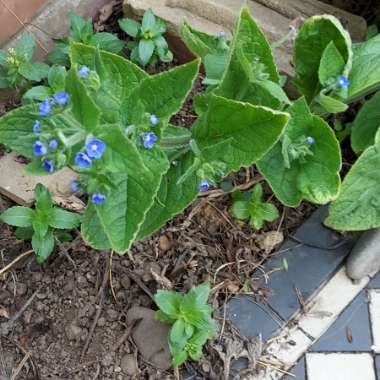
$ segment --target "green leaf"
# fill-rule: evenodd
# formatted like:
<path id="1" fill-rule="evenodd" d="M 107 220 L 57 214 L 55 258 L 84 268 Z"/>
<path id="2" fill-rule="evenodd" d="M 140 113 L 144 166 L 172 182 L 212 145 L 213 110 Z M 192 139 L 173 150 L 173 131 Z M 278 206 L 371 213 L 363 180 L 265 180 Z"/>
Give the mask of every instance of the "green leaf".
<path id="1" fill-rule="evenodd" d="M 98 136 L 107 144 L 107 149 L 104 155 L 104 159 L 108 170 L 112 171 L 108 179 L 112 183 L 112 187 L 107 194 L 107 200 L 104 205 L 96 206 L 91 203 L 87 207 L 82 224 L 82 232 L 84 239 L 97 249 L 99 226 L 101 226 L 113 250 L 121 254 L 125 253 L 134 241 L 147 212 L 151 206 L 158 190 L 162 175 L 168 170 L 168 163 L 165 155 L 156 149 L 140 151 L 135 146 L 120 130 L 118 126 L 107 126 L 104 133 Z M 96 216 L 98 221 L 91 220 L 87 215 Z M 92 212 L 95 208 L 96 213 Z"/>
<path id="2" fill-rule="evenodd" d="M 300 91 L 306 98 L 309 103 L 321 90 L 321 86 L 319 82 L 319 69 L 321 60 L 328 45 L 333 42 L 337 50 L 343 58 L 345 65 L 344 70 L 340 73 L 348 77 L 352 63 L 352 45 L 350 37 L 346 30 L 342 26 L 338 19 L 332 16 L 326 15 L 320 16 L 313 16 L 304 23 L 297 36 L 295 44 L 294 62 L 295 66 L 295 83 Z"/>
<path id="3" fill-rule="evenodd" d="M 72 107 L 72 111 L 75 117 L 82 125 L 87 131 L 94 131 L 97 127 L 99 123 L 100 119 L 100 111 L 95 103 L 88 93 L 84 85 L 77 76 L 77 72 L 72 68 L 67 75 L 66 86 L 67 90 L 70 95 Z"/>
<path id="4" fill-rule="evenodd" d="M 211 289 L 209 284 L 205 283 L 191 288 L 189 292 L 189 294 L 194 295 L 195 297 L 196 303 L 200 304 L 204 304 L 207 303 L 208 299 Z"/>
<path id="5" fill-rule="evenodd" d="M 120 115 L 121 111 L 126 112 L 122 108 L 122 104 L 130 95 L 141 82 L 143 79 L 149 76 L 136 65 L 129 61 L 119 56 L 106 52 L 100 51 L 101 66 L 96 63 L 97 50 L 92 47 L 79 44 L 73 44 L 70 48 L 70 55 L 72 63 L 78 66 L 88 66 L 91 70 L 95 70 L 99 76 L 101 81 L 101 87 L 97 92 L 91 94 L 93 99 L 100 109 L 105 110 L 102 115 L 103 122 L 116 123 L 120 121 Z"/>
<path id="6" fill-rule="evenodd" d="M 47 77 L 49 70 L 49 66 L 46 64 L 42 63 L 38 63 L 26 62 L 27 63 L 22 63 L 19 67 L 19 73 L 25 78 L 32 81 L 36 81 L 38 82 Z"/>
<path id="7" fill-rule="evenodd" d="M 43 185 L 39 183 L 36 187 L 34 191 L 36 202 L 35 200 L 36 209 L 38 209 L 42 211 L 49 211 L 53 208 L 53 203 L 51 195 L 48 189 Z"/>
<path id="8" fill-rule="evenodd" d="M 65 67 L 58 65 L 54 65 L 50 68 L 48 76 L 48 81 L 49 85 L 54 92 L 56 92 L 61 91 L 65 89 L 66 83 L 67 72 Z"/>
<path id="9" fill-rule="evenodd" d="M 46 55 L 48 61 L 53 64 L 60 65 L 67 67 L 71 66 L 70 65 L 70 61 L 68 51 L 68 47 L 64 48 L 57 47 Z"/>
<path id="10" fill-rule="evenodd" d="M 183 350 L 184 351 L 179 351 L 174 355 L 173 356 L 172 361 L 172 365 L 174 368 L 178 367 L 184 363 L 187 359 L 188 358 L 188 354 L 187 352 Z"/>
<path id="11" fill-rule="evenodd" d="M 28 227 L 32 226 L 33 219 L 35 214 L 33 210 L 26 207 L 16 206 L 8 209 L 0 215 L 0 220 L 10 225 L 18 227 Z"/>
<path id="12" fill-rule="evenodd" d="M 349 101 L 351 102 L 375 90 L 380 87 L 380 66 L 378 63 L 380 59 L 380 34 L 367 41 L 359 44 L 354 44 L 353 48 L 354 52 L 352 69 L 349 76 L 350 84 L 348 91 L 349 93 Z"/>
<path id="13" fill-rule="evenodd" d="M 186 44 L 187 48 L 196 56 L 204 59 L 206 55 L 214 53 L 217 51 L 218 42 L 216 38 L 206 33 L 201 32 L 194 29 L 189 25 L 185 22 L 183 22 L 180 28 L 180 32 L 182 41 Z"/>
<path id="14" fill-rule="evenodd" d="M 379 195 L 380 181 L 380 173 L 379 169 L 380 161 L 380 157 L 379 140 L 375 145 L 366 149 L 351 168 L 343 182 L 341 191 L 337 200 L 332 203 L 329 209 L 329 213 L 325 223 L 328 226 L 338 230 L 349 231 L 355 231 L 368 230 L 380 227 L 380 199 Z"/>
<path id="15" fill-rule="evenodd" d="M 23 100 L 31 100 L 42 101 L 46 99 L 51 97 L 53 94 L 51 88 L 46 86 L 35 86 L 28 90 L 23 96 Z"/>
<path id="16" fill-rule="evenodd" d="M 34 234 L 32 240 L 32 247 L 37 257 L 37 261 L 38 263 L 42 263 L 47 260 L 53 251 L 54 249 L 55 244 L 54 237 L 52 231 L 48 231 L 48 233 L 44 236 L 43 237 L 38 234 Z"/>
<path id="17" fill-rule="evenodd" d="M 344 112 L 348 109 L 348 105 L 339 100 L 336 99 L 330 96 L 325 95 L 322 91 L 318 96 L 317 100 L 318 102 L 323 108 L 325 110 L 329 113 L 339 113 Z"/>
<path id="18" fill-rule="evenodd" d="M 344 59 L 342 55 L 336 47 L 332 40 L 326 47 L 322 55 L 320 63 L 318 72 L 319 78 L 320 83 L 325 87 L 331 79 L 334 81 L 344 72 L 345 67 L 345 63 Z"/>
<path id="19" fill-rule="evenodd" d="M 225 71 L 227 64 L 227 52 L 218 52 L 213 54 L 209 54 L 204 57 L 204 62 L 206 74 L 206 79 L 208 80 L 212 79 L 217 80 L 221 80 Z"/>
<path id="20" fill-rule="evenodd" d="M 85 20 L 73 12 L 72 11 L 69 15 L 70 23 L 70 37 L 72 37 L 75 41 L 88 43 L 93 33 L 92 19 L 87 20 Z"/>
<path id="21" fill-rule="evenodd" d="M 136 37 L 137 37 L 141 27 L 141 24 L 138 22 L 132 19 L 126 18 L 128 19 L 122 19 L 118 21 L 120 28 L 130 36 L 135 38 Z"/>
<path id="22" fill-rule="evenodd" d="M 211 95 L 210 98 L 209 108 L 206 114 L 195 123 L 192 128 L 193 136 L 197 143 L 205 160 L 209 162 L 216 161 L 223 162 L 226 166 L 226 175 L 232 171 L 236 171 L 245 166 L 250 166 L 262 157 L 276 142 L 279 138 L 283 129 L 289 120 L 288 114 L 270 110 L 270 109 L 230 100 L 217 96 Z"/>
<path id="23" fill-rule="evenodd" d="M 71 229 L 79 226 L 80 222 L 80 216 L 77 214 L 58 208 L 54 208 L 51 221 L 50 222 L 50 226 L 57 229 Z"/>
<path id="24" fill-rule="evenodd" d="M 170 339 L 171 344 L 177 346 L 175 347 L 179 347 L 184 348 L 188 339 L 187 335 L 185 331 L 185 322 L 181 319 L 177 319 L 177 320 L 173 325 L 170 331 L 169 339 Z"/>
<path id="25" fill-rule="evenodd" d="M 151 31 L 154 27 L 156 22 L 156 18 L 154 14 L 151 9 L 148 9 L 148 10 L 144 12 L 142 23 L 142 29 L 144 32 L 147 31 Z"/>
<path id="26" fill-rule="evenodd" d="M 277 209 L 273 204 L 267 203 L 262 200 L 263 193 L 262 184 L 257 184 L 253 190 L 249 206 L 250 222 L 251 226 L 257 229 L 261 229 L 266 221 L 271 222 L 279 217 L 279 213 Z"/>
<path id="27" fill-rule="evenodd" d="M 373 97 L 364 103 L 360 110 L 357 114 L 353 123 L 351 127 L 351 145 L 353 150 L 357 153 L 364 151 L 365 149 L 374 144 L 376 134 L 380 127 L 380 92 L 377 92 Z"/>
<path id="28" fill-rule="evenodd" d="M 158 290 L 154 297 L 155 302 L 162 312 L 168 315 L 168 316 L 178 318 L 180 310 L 180 305 L 183 299 L 183 295 L 174 291 Z"/>
<path id="29" fill-rule="evenodd" d="M 341 165 L 340 147 L 334 133 L 326 122 L 319 117 L 311 114 L 305 99 L 301 98 L 288 108 L 291 118 L 285 130 L 284 140 L 296 141 L 301 138 L 312 137 L 314 141 L 310 148 L 313 154 L 307 156 L 303 160 L 294 160 L 288 168 L 282 151 L 283 143 L 279 142 L 259 161 L 258 168 L 268 182 L 278 199 L 284 204 L 290 207 L 297 207 L 304 198 L 316 204 L 325 204 L 337 197 L 340 187 L 340 180 L 339 173 Z"/>
<path id="30" fill-rule="evenodd" d="M 15 234 L 16 238 L 19 239 L 31 239 L 34 233 L 33 228 L 29 227 L 20 227 L 16 229 Z"/>
<path id="31" fill-rule="evenodd" d="M 156 311 L 155 316 L 154 318 L 159 321 L 164 323 L 173 324 L 176 320 L 176 318 L 171 317 L 162 311 L 161 310 L 157 310 L 159 311 Z"/>
<path id="32" fill-rule="evenodd" d="M 91 37 L 91 45 L 98 46 L 100 49 L 108 51 L 112 53 L 120 53 L 123 48 L 124 48 L 125 44 L 125 42 L 121 40 L 115 35 L 111 34 L 112 33 L 100 32 L 102 33 L 97 33 Z"/>
<path id="33" fill-rule="evenodd" d="M 48 233 L 49 227 L 49 218 L 50 220 L 48 213 L 42 212 L 38 212 L 37 210 L 33 223 L 34 236 L 37 235 L 42 238 Z"/>
<path id="34" fill-rule="evenodd" d="M 2 66 L 6 65 L 7 61 L 7 57 L 8 55 L 5 51 L 0 49 L 0 66 Z"/>
<path id="35" fill-rule="evenodd" d="M 253 72 L 253 69 L 259 65 L 263 68 L 261 75 L 265 74 L 268 79 L 275 83 L 279 83 L 279 77 L 270 46 L 263 33 L 258 27 L 250 15 L 248 9 L 244 7 L 240 14 L 235 27 L 234 38 L 231 44 L 230 53 L 227 64 L 227 68 L 225 72 L 220 85 L 216 93 L 221 96 L 237 100 L 244 100 L 245 92 L 248 90 L 251 79 L 261 79 L 259 78 L 250 78 L 248 72 Z"/>
<path id="36" fill-rule="evenodd" d="M 131 124 L 138 124 L 144 116 L 144 113 L 153 114 L 160 118 L 164 123 L 169 121 L 170 117 L 179 111 L 191 90 L 198 73 L 199 65 L 199 59 L 153 76 L 144 79 L 127 101 L 124 107 L 127 113 L 128 121 Z"/>
<path id="37" fill-rule="evenodd" d="M 240 220 L 244 220 L 248 219 L 250 215 L 249 210 L 249 202 L 243 201 L 235 201 L 232 206 L 231 208 L 231 212 L 234 217 Z"/>
<path id="38" fill-rule="evenodd" d="M 17 42 L 15 48 L 16 53 L 19 58 L 25 58 L 25 61 L 30 61 L 34 54 L 36 46 L 35 43 L 35 39 L 33 35 L 34 34 L 24 34 Z"/>
<path id="39" fill-rule="evenodd" d="M 149 40 L 141 39 L 138 46 L 139 50 L 139 57 L 141 62 L 143 66 L 147 65 L 151 59 L 154 51 L 155 45 L 153 40 Z"/>
<path id="40" fill-rule="evenodd" d="M 194 161 L 194 155 L 189 152 L 175 160 L 171 165 L 168 172 L 163 177 L 161 183 L 160 188 L 153 204 L 146 216 L 145 220 L 140 229 L 138 239 L 143 239 L 159 229 L 162 225 L 173 217 L 181 212 L 195 200 L 199 192 L 198 181 L 197 177 L 194 173 L 188 177 L 183 183 L 177 184 L 178 180 L 190 169 Z"/>
<path id="41" fill-rule="evenodd" d="M 373 25 L 375 24 L 368 26 L 367 31 L 367 40 L 368 40 L 374 37 L 379 34 L 379 31 L 377 25 Z"/>

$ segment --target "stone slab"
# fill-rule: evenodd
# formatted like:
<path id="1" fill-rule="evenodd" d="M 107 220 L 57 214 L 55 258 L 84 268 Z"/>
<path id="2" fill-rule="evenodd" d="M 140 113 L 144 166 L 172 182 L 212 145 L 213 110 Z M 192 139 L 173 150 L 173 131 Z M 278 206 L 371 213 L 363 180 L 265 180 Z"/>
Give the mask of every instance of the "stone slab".
<path id="1" fill-rule="evenodd" d="M 377 355 L 375 358 L 375 363 L 377 378 L 379 380 L 380 378 L 380 355 Z"/>
<path id="2" fill-rule="evenodd" d="M 369 351 L 372 344 L 371 330 L 369 320 L 369 312 L 368 305 L 369 301 L 367 292 L 363 290 L 344 311 L 334 323 L 318 341 L 311 347 L 311 351 L 322 352 L 363 351 L 361 352 Z M 352 341 L 348 340 L 352 335 Z"/>
<path id="3" fill-rule="evenodd" d="M 358 294 L 365 288 L 369 281 L 369 278 L 365 278 L 354 284 L 347 276 L 343 266 L 324 287 L 319 292 L 306 307 L 304 313 L 300 314 L 296 321 L 299 327 L 309 335 L 315 339 L 319 339 L 330 327 L 335 322 L 339 316 Z"/>
<path id="4" fill-rule="evenodd" d="M 11 199 L 18 204 L 29 207 L 34 204 L 34 188 L 39 183 L 45 185 L 51 192 L 55 203 L 60 206 L 75 212 L 82 212 L 85 206 L 83 202 L 73 195 L 69 185 L 70 181 L 77 178 L 76 173 L 69 169 L 65 168 L 51 175 L 41 176 L 36 176 L 25 173 L 25 164 L 21 163 L 18 157 L 15 153 L 10 153 L 0 158 L 0 193 Z"/>
<path id="5" fill-rule="evenodd" d="M 285 323 L 266 305 L 262 303 L 258 304 L 251 301 L 248 297 L 243 295 L 234 298 L 229 301 L 226 307 L 226 317 L 245 337 L 252 337 L 260 335 L 265 342 L 268 338 Z"/>
<path id="6" fill-rule="evenodd" d="M 140 18 L 147 9 L 152 9 L 155 14 L 166 21 L 169 33 L 177 38 L 170 41 L 174 44 L 173 50 L 177 52 L 183 51 L 183 43 L 180 42 L 178 30 L 182 22 L 185 21 L 198 30 L 211 34 L 215 34 L 220 31 L 229 32 L 242 6 L 247 4 L 253 17 L 271 42 L 278 40 L 288 33 L 291 20 L 275 11 L 253 1 L 237 0 L 124 0 L 124 11 L 127 17 Z M 281 71 L 291 76 L 293 72 L 291 64 L 292 54 L 291 47 L 285 45 L 275 51 L 278 64 Z"/>
<path id="7" fill-rule="evenodd" d="M 307 370 L 308 380 L 376 380 L 374 368 L 374 361 L 371 355 L 366 353 L 353 354 L 343 353 L 326 354 L 320 353 L 311 353 L 306 355 Z"/>
<path id="8" fill-rule="evenodd" d="M 307 302 L 320 287 L 325 282 L 333 275 L 342 263 L 349 252 L 353 244 L 352 240 L 345 240 L 337 234 L 322 225 L 326 215 L 327 209 L 323 207 L 315 211 L 309 219 L 301 225 L 294 236 L 298 241 L 302 241 L 304 245 L 289 238 L 279 250 L 280 254 L 276 255 L 265 264 L 264 271 L 270 274 L 267 284 L 272 290 L 272 294 L 268 299 L 268 303 L 283 319 L 287 320 L 299 310 L 300 306 L 299 294 L 302 298 L 303 302 Z M 287 261 L 287 271 L 284 267 L 284 261 Z"/>
<path id="9" fill-rule="evenodd" d="M 373 344 L 372 348 L 375 353 L 380 354 L 380 290 L 370 290 L 370 311 L 371 321 L 373 340 Z"/>

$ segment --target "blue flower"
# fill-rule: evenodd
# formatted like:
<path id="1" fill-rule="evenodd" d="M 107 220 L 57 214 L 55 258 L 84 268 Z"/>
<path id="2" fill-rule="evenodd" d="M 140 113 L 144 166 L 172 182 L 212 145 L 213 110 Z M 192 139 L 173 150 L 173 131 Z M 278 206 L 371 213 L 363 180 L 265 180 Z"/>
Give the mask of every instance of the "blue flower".
<path id="1" fill-rule="evenodd" d="M 339 87 L 343 89 L 347 89 L 349 87 L 350 83 L 350 82 L 347 77 L 343 76 L 345 75 L 340 75 L 337 80 L 337 83 Z"/>
<path id="2" fill-rule="evenodd" d="M 77 73 L 80 78 L 85 78 L 89 76 L 90 72 L 91 71 L 89 67 L 85 66 L 82 66 L 78 71 Z"/>
<path id="3" fill-rule="evenodd" d="M 53 103 L 52 99 L 45 99 L 44 101 L 40 103 L 39 110 L 39 114 L 42 116 L 48 116 L 52 109 L 52 105 Z"/>
<path id="4" fill-rule="evenodd" d="M 55 166 L 54 167 L 54 162 L 51 160 L 45 159 L 42 163 L 42 165 L 43 169 L 44 169 L 48 172 L 50 173 L 54 172 Z"/>
<path id="5" fill-rule="evenodd" d="M 155 126 L 156 125 L 160 123 L 158 122 L 160 122 L 158 117 L 157 116 L 152 114 L 149 119 L 150 123 Z"/>
<path id="6" fill-rule="evenodd" d="M 154 145 L 157 140 L 157 136 L 152 132 L 148 132 L 148 133 L 143 134 L 142 139 L 143 137 L 143 143 L 144 147 L 148 149 L 152 149 Z"/>
<path id="7" fill-rule="evenodd" d="M 70 98 L 70 97 L 68 93 L 64 91 L 61 91 L 54 94 L 54 99 L 57 104 L 61 106 L 63 106 L 67 104 L 69 102 Z"/>
<path id="8" fill-rule="evenodd" d="M 306 139 L 307 144 L 310 145 L 314 144 L 314 138 L 312 136 L 308 136 Z"/>
<path id="9" fill-rule="evenodd" d="M 40 133 L 41 129 L 41 124 L 39 120 L 36 120 L 33 125 L 33 133 L 36 134 Z"/>
<path id="10" fill-rule="evenodd" d="M 94 138 L 90 140 L 89 140 L 86 145 L 85 147 L 87 155 L 91 158 L 96 159 L 100 159 L 106 149 L 106 145 L 103 141 L 99 139 Z"/>
<path id="11" fill-rule="evenodd" d="M 225 38 L 226 37 L 226 33 L 222 31 L 221 31 L 217 33 L 216 36 L 218 38 Z"/>
<path id="12" fill-rule="evenodd" d="M 92 163 L 91 159 L 89 158 L 87 154 L 82 152 L 78 152 L 76 155 L 75 159 L 75 163 L 78 167 L 86 169 L 91 167 Z"/>
<path id="13" fill-rule="evenodd" d="M 57 140 L 53 139 L 49 142 L 49 148 L 53 151 L 54 151 L 58 148 L 58 144 Z"/>
<path id="14" fill-rule="evenodd" d="M 210 184 L 206 181 L 202 181 L 199 185 L 199 190 L 202 192 L 206 191 L 210 188 Z"/>
<path id="15" fill-rule="evenodd" d="M 103 205 L 105 203 L 106 197 L 104 194 L 100 193 L 94 193 L 91 197 L 91 201 L 96 205 Z"/>
<path id="16" fill-rule="evenodd" d="M 76 193 L 80 191 L 81 190 L 79 182 L 76 180 L 72 180 L 70 183 L 70 187 L 73 192 Z"/>
<path id="17" fill-rule="evenodd" d="M 38 157 L 43 156 L 47 154 L 47 147 L 41 141 L 37 140 L 33 145 L 33 151 L 34 155 Z"/>

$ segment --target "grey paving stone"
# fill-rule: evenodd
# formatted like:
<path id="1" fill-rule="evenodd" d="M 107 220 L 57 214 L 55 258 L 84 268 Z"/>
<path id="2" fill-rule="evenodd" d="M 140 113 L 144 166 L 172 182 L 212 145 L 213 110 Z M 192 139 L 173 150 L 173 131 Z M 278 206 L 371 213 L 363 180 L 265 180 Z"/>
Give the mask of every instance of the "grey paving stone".
<path id="1" fill-rule="evenodd" d="M 311 347 L 310 351 L 319 352 L 362 351 L 371 351 L 372 339 L 369 318 L 368 299 L 368 295 L 366 291 L 362 291 L 358 297 L 351 303 L 341 315 L 320 339 Z M 352 334 L 352 342 L 350 343 L 348 339 L 348 328 Z"/>
<path id="2" fill-rule="evenodd" d="M 252 337 L 261 334 L 263 339 L 264 340 L 268 339 L 280 326 L 282 323 L 276 315 L 264 304 L 258 304 L 254 303 L 246 296 L 240 296 L 232 299 L 228 302 L 226 310 L 226 318 L 231 321 L 236 328 L 246 337 Z"/>
<path id="3" fill-rule="evenodd" d="M 292 368 L 289 372 L 295 376 L 295 377 L 288 375 L 287 375 L 281 379 L 283 380 L 295 380 L 293 379 L 300 380 L 306 380 L 306 379 L 305 358 L 303 356 L 296 365 L 296 366 Z"/>
<path id="4" fill-rule="evenodd" d="M 375 277 L 372 279 L 368 285 L 368 288 L 373 289 L 380 289 L 380 270 Z"/>
<path id="5" fill-rule="evenodd" d="M 269 305 L 287 321 L 299 308 L 299 303 L 296 290 L 297 288 L 302 295 L 303 300 L 306 301 L 320 286 L 324 282 L 329 279 L 341 264 L 349 252 L 353 244 L 353 240 L 348 239 L 344 240 L 334 232 L 324 227 L 322 223 L 326 215 L 327 209 L 323 207 L 317 210 L 297 231 L 294 237 L 305 244 L 301 244 L 289 238 L 278 251 L 286 250 L 285 252 L 275 256 L 265 264 L 265 271 L 268 272 L 280 267 L 280 270 L 275 271 L 270 275 L 268 285 L 272 290 L 273 294 L 268 299 Z M 286 260 L 288 269 L 284 270 L 284 260 Z"/>
<path id="6" fill-rule="evenodd" d="M 380 380 L 380 355 L 377 355 L 375 359 L 375 367 L 377 376 L 377 380 Z"/>

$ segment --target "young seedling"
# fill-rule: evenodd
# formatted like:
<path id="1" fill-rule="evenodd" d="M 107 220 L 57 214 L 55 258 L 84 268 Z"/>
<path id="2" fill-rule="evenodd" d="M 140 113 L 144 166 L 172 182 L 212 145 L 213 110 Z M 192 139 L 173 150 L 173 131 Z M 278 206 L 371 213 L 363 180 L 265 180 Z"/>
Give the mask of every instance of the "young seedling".
<path id="1" fill-rule="evenodd" d="M 36 255 L 38 263 L 42 263 L 47 260 L 53 251 L 55 246 L 55 242 L 58 235 L 66 236 L 61 233 L 56 236 L 55 229 L 71 229 L 77 227 L 80 223 L 80 218 L 77 214 L 69 212 L 58 207 L 54 207 L 51 196 L 47 188 L 40 184 L 35 187 L 35 198 L 36 200 L 34 209 L 20 206 L 16 206 L 8 209 L 0 216 L 0 220 L 10 225 L 18 227 L 15 234 L 20 238 L 32 238 L 32 247 Z"/>
<path id="2" fill-rule="evenodd" d="M 210 288 L 208 284 L 202 284 L 191 289 L 187 294 L 183 294 L 173 291 L 167 291 L 159 290 L 155 296 L 155 301 L 160 310 L 156 312 L 156 319 L 172 325 L 168 340 L 172 358 L 172 363 L 173 367 L 177 367 L 186 361 L 189 357 L 193 360 L 198 361 L 202 356 L 202 347 L 212 335 L 215 329 L 215 324 L 211 316 L 212 312 L 211 306 L 207 304 Z"/>
<path id="3" fill-rule="evenodd" d="M 234 199 L 234 202 L 231 208 L 231 212 L 234 217 L 240 220 L 248 220 L 251 226 L 256 229 L 261 229 L 265 222 L 271 222 L 279 217 L 279 213 L 275 205 L 263 201 L 263 190 L 261 184 L 257 184 L 254 188 L 252 192 L 244 193 L 238 192 L 233 195 Z"/>
<path id="4" fill-rule="evenodd" d="M 122 30 L 135 39 L 135 41 L 130 42 L 126 45 L 131 49 L 131 60 L 143 66 L 156 63 L 158 59 L 164 62 L 170 62 L 173 60 L 173 56 L 163 35 L 166 31 L 166 25 L 164 21 L 156 17 L 151 10 L 147 10 L 144 14 L 142 24 L 132 19 L 125 19 L 119 20 L 119 24 Z"/>
<path id="5" fill-rule="evenodd" d="M 31 82 L 38 82 L 47 77 L 49 69 L 49 65 L 39 62 L 31 62 L 36 48 L 34 36 L 27 34 L 21 37 L 14 48 L 11 48 L 6 51 L 0 49 L 0 88 L 13 88 L 22 90 L 30 86 Z"/>
<path id="6" fill-rule="evenodd" d="M 70 44 L 77 42 L 83 43 L 92 46 L 98 47 L 101 49 L 117 54 L 121 52 L 125 45 L 126 44 L 122 41 L 114 34 L 105 32 L 95 33 L 93 28 L 92 19 L 85 20 L 74 13 L 69 14 L 70 23 L 69 36 L 67 37 L 55 38 L 54 41 L 57 47 L 47 55 L 48 59 L 51 63 L 62 65 L 68 67 L 70 66 L 69 49 Z"/>

